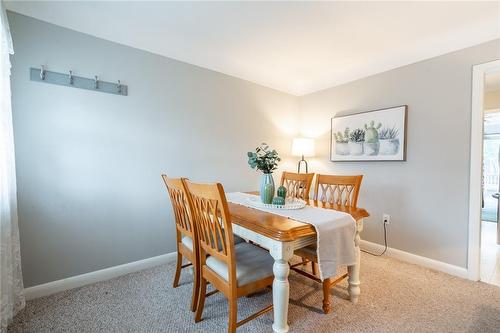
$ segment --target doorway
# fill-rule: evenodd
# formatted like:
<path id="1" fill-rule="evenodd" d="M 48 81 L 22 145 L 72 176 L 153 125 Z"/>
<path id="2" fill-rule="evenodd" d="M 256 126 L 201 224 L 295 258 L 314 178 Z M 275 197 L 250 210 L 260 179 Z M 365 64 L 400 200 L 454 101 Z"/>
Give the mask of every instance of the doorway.
<path id="1" fill-rule="evenodd" d="M 473 66 L 472 75 L 472 103 L 470 145 L 469 211 L 468 246 L 467 269 L 469 279 L 476 281 L 480 280 L 490 283 L 497 281 L 497 277 L 500 273 L 500 245 L 496 244 L 500 237 L 498 225 L 499 207 L 498 200 L 500 188 L 498 177 L 500 142 L 500 105 L 493 100 L 491 92 L 500 90 L 500 82 L 498 78 L 500 74 L 500 60 L 497 60 Z"/>
<path id="2" fill-rule="evenodd" d="M 500 72 L 485 73 L 484 81 L 483 104 L 483 125 L 482 194 L 480 254 L 480 280 L 487 283 L 500 286 L 500 226 L 498 222 L 499 218 L 500 182 L 500 170 L 499 166 L 500 152 Z"/>
<path id="3" fill-rule="evenodd" d="M 485 110 L 484 119 L 483 152 L 483 200 L 482 205 L 481 220 L 496 223 L 498 218 L 498 201 L 496 193 L 499 193 L 499 170 L 500 132 L 500 109 L 491 109 Z M 500 101 L 500 93 L 499 95 L 499 103 Z"/>

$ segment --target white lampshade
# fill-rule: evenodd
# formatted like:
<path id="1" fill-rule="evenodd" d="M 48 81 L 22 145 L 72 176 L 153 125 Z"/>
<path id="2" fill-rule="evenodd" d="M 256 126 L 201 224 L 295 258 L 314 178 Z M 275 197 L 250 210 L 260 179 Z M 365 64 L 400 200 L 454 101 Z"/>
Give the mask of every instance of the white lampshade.
<path id="1" fill-rule="evenodd" d="M 293 139 L 292 148 L 292 155 L 295 156 L 299 156 L 310 157 L 314 156 L 315 153 L 314 148 L 314 140 L 311 138 L 295 138 Z"/>

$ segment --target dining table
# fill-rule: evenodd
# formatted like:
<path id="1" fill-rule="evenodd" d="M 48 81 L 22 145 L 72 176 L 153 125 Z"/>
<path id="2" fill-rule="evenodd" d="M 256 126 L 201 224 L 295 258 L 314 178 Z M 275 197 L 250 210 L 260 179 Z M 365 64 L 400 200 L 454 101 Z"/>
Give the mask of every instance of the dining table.
<path id="1" fill-rule="evenodd" d="M 227 202 L 232 222 L 233 233 L 262 247 L 268 249 L 274 260 L 273 268 L 274 278 L 272 288 L 274 320 L 272 327 L 273 331 L 279 333 L 288 332 L 289 328 L 288 324 L 289 286 L 288 278 L 290 270 L 289 263 L 293 256 L 295 250 L 316 243 L 316 231 L 313 225 L 298 221 L 279 215 L 235 203 Z M 305 200 L 307 205 L 320 208 L 340 211 L 351 215 L 355 221 L 356 229 L 354 243 L 356 254 L 356 262 L 348 267 L 348 290 L 351 302 L 356 303 L 360 295 L 360 234 L 363 229 L 363 220 L 370 215 L 365 209 L 339 205 L 316 200 Z M 258 192 L 246 192 L 252 194 L 258 194 Z"/>

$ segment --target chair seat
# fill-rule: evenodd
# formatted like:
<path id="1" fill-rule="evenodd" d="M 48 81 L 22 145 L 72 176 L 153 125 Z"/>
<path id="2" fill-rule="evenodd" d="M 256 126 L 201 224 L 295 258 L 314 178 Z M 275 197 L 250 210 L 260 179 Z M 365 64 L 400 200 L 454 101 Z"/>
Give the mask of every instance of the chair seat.
<path id="1" fill-rule="evenodd" d="M 238 286 L 242 286 L 268 277 L 273 276 L 273 268 L 274 260 L 268 252 L 262 249 L 248 243 L 239 243 L 235 248 L 236 274 Z M 222 261 L 211 256 L 206 259 L 206 265 L 225 280 L 229 281 L 227 264 Z"/>
<path id="2" fill-rule="evenodd" d="M 181 240 L 181 241 L 186 247 L 192 251 L 193 251 L 193 243 L 192 238 L 187 236 L 183 236 Z M 244 239 L 236 235 L 234 235 L 234 241 L 235 245 L 246 241 Z"/>

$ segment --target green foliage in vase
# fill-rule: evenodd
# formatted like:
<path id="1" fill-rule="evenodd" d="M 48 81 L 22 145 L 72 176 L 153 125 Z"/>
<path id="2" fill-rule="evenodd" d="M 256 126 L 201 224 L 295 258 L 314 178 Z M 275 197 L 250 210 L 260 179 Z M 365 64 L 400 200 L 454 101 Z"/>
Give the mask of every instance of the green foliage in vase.
<path id="1" fill-rule="evenodd" d="M 255 152 L 247 152 L 248 159 L 248 163 L 252 169 L 256 169 L 261 171 L 266 174 L 272 173 L 277 167 L 279 161 L 281 161 L 276 150 L 271 150 L 266 143 L 262 143 L 260 146 L 255 149 Z"/>
<path id="2" fill-rule="evenodd" d="M 343 133 L 339 131 L 336 133 L 334 133 L 334 137 L 336 142 L 339 143 L 347 143 L 349 140 L 349 133 L 350 129 L 347 127 L 346 127 Z"/>
<path id="3" fill-rule="evenodd" d="M 365 142 L 370 143 L 377 143 L 379 140 L 379 135 L 378 131 L 381 127 L 382 125 L 383 124 L 379 123 L 375 127 L 375 123 L 376 122 L 372 121 L 368 124 L 370 125 L 366 124 L 364 125 L 365 129 Z"/>
<path id="4" fill-rule="evenodd" d="M 379 133 L 379 139 L 384 140 L 391 140 L 397 138 L 399 134 L 399 130 L 395 127 L 389 128 L 386 127 L 386 128 L 381 129 Z"/>
<path id="5" fill-rule="evenodd" d="M 359 129 L 359 128 L 350 133 L 349 137 L 349 141 L 358 143 L 363 142 L 364 142 L 365 138 L 365 132 L 363 129 Z"/>

